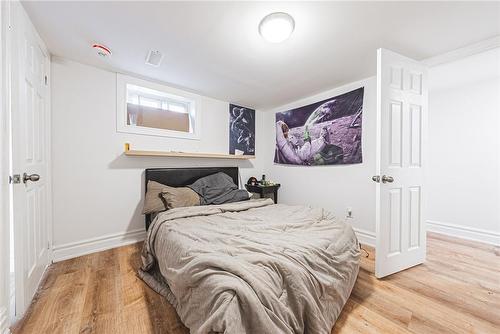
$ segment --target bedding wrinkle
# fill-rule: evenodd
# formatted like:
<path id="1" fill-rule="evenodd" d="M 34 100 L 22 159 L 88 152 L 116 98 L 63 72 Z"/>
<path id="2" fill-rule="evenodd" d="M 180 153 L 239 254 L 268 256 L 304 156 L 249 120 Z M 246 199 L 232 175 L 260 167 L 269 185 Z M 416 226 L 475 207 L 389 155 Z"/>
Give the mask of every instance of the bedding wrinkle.
<path id="1" fill-rule="evenodd" d="M 181 319 L 192 333 L 267 334 L 329 333 L 352 289 L 359 270 L 359 250 L 357 241 L 351 227 L 344 222 L 335 220 L 332 215 L 322 209 L 274 204 L 271 199 L 174 209 L 159 214 L 150 226 L 142 254 L 143 263 L 139 275 L 155 290 L 165 296 L 175 308 Z"/>

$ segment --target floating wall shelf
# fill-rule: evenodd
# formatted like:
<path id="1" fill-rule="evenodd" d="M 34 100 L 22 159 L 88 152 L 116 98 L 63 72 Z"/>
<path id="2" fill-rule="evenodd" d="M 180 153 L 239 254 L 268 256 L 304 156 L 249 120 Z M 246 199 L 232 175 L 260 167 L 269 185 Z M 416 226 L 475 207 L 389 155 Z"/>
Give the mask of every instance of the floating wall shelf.
<path id="1" fill-rule="evenodd" d="M 224 159 L 231 159 L 244 160 L 255 159 L 255 155 L 232 155 L 228 154 L 206 153 L 191 152 L 168 151 L 154 151 L 132 150 L 130 148 L 130 144 L 126 143 L 125 146 L 125 150 L 124 154 L 127 156 L 144 156 L 171 157 L 194 158 L 201 158 Z"/>

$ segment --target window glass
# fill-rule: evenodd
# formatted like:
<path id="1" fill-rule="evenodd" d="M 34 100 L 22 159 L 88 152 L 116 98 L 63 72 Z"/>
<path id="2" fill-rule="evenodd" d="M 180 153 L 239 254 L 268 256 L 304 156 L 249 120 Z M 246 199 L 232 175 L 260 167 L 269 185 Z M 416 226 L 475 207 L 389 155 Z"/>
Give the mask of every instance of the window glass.
<path id="1" fill-rule="evenodd" d="M 127 125 L 150 128 L 169 130 L 191 133 L 193 132 L 193 120 L 190 111 L 190 102 L 180 97 L 177 99 L 171 95 L 166 93 L 148 88 L 130 84 L 126 84 L 127 94 Z"/>

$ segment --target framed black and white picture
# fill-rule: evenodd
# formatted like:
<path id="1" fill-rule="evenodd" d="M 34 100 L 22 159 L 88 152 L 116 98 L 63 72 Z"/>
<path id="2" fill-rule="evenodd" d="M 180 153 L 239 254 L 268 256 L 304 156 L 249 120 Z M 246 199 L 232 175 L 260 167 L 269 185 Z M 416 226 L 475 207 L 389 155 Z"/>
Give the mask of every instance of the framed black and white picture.
<path id="1" fill-rule="evenodd" d="M 230 129 L 229 134 L 229 153 L 236 155 L 255 155 L 255 110 L 248 108 L 232 104 L 229 104 L 229 125 Z"/>

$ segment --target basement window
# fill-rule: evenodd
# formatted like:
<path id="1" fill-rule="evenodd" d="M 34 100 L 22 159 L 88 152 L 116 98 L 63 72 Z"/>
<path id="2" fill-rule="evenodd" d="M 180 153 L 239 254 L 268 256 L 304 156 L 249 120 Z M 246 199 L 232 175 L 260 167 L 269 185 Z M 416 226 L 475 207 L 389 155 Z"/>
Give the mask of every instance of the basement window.
<path id="1" fill-rule="evenodd" d="M 192 139 L 199 139 L 200 115 L 198 99 L 197 95 L 152 82 L 123 75 L 117 74 L 117 131 L 122 132 L 139 134 Z"/>

